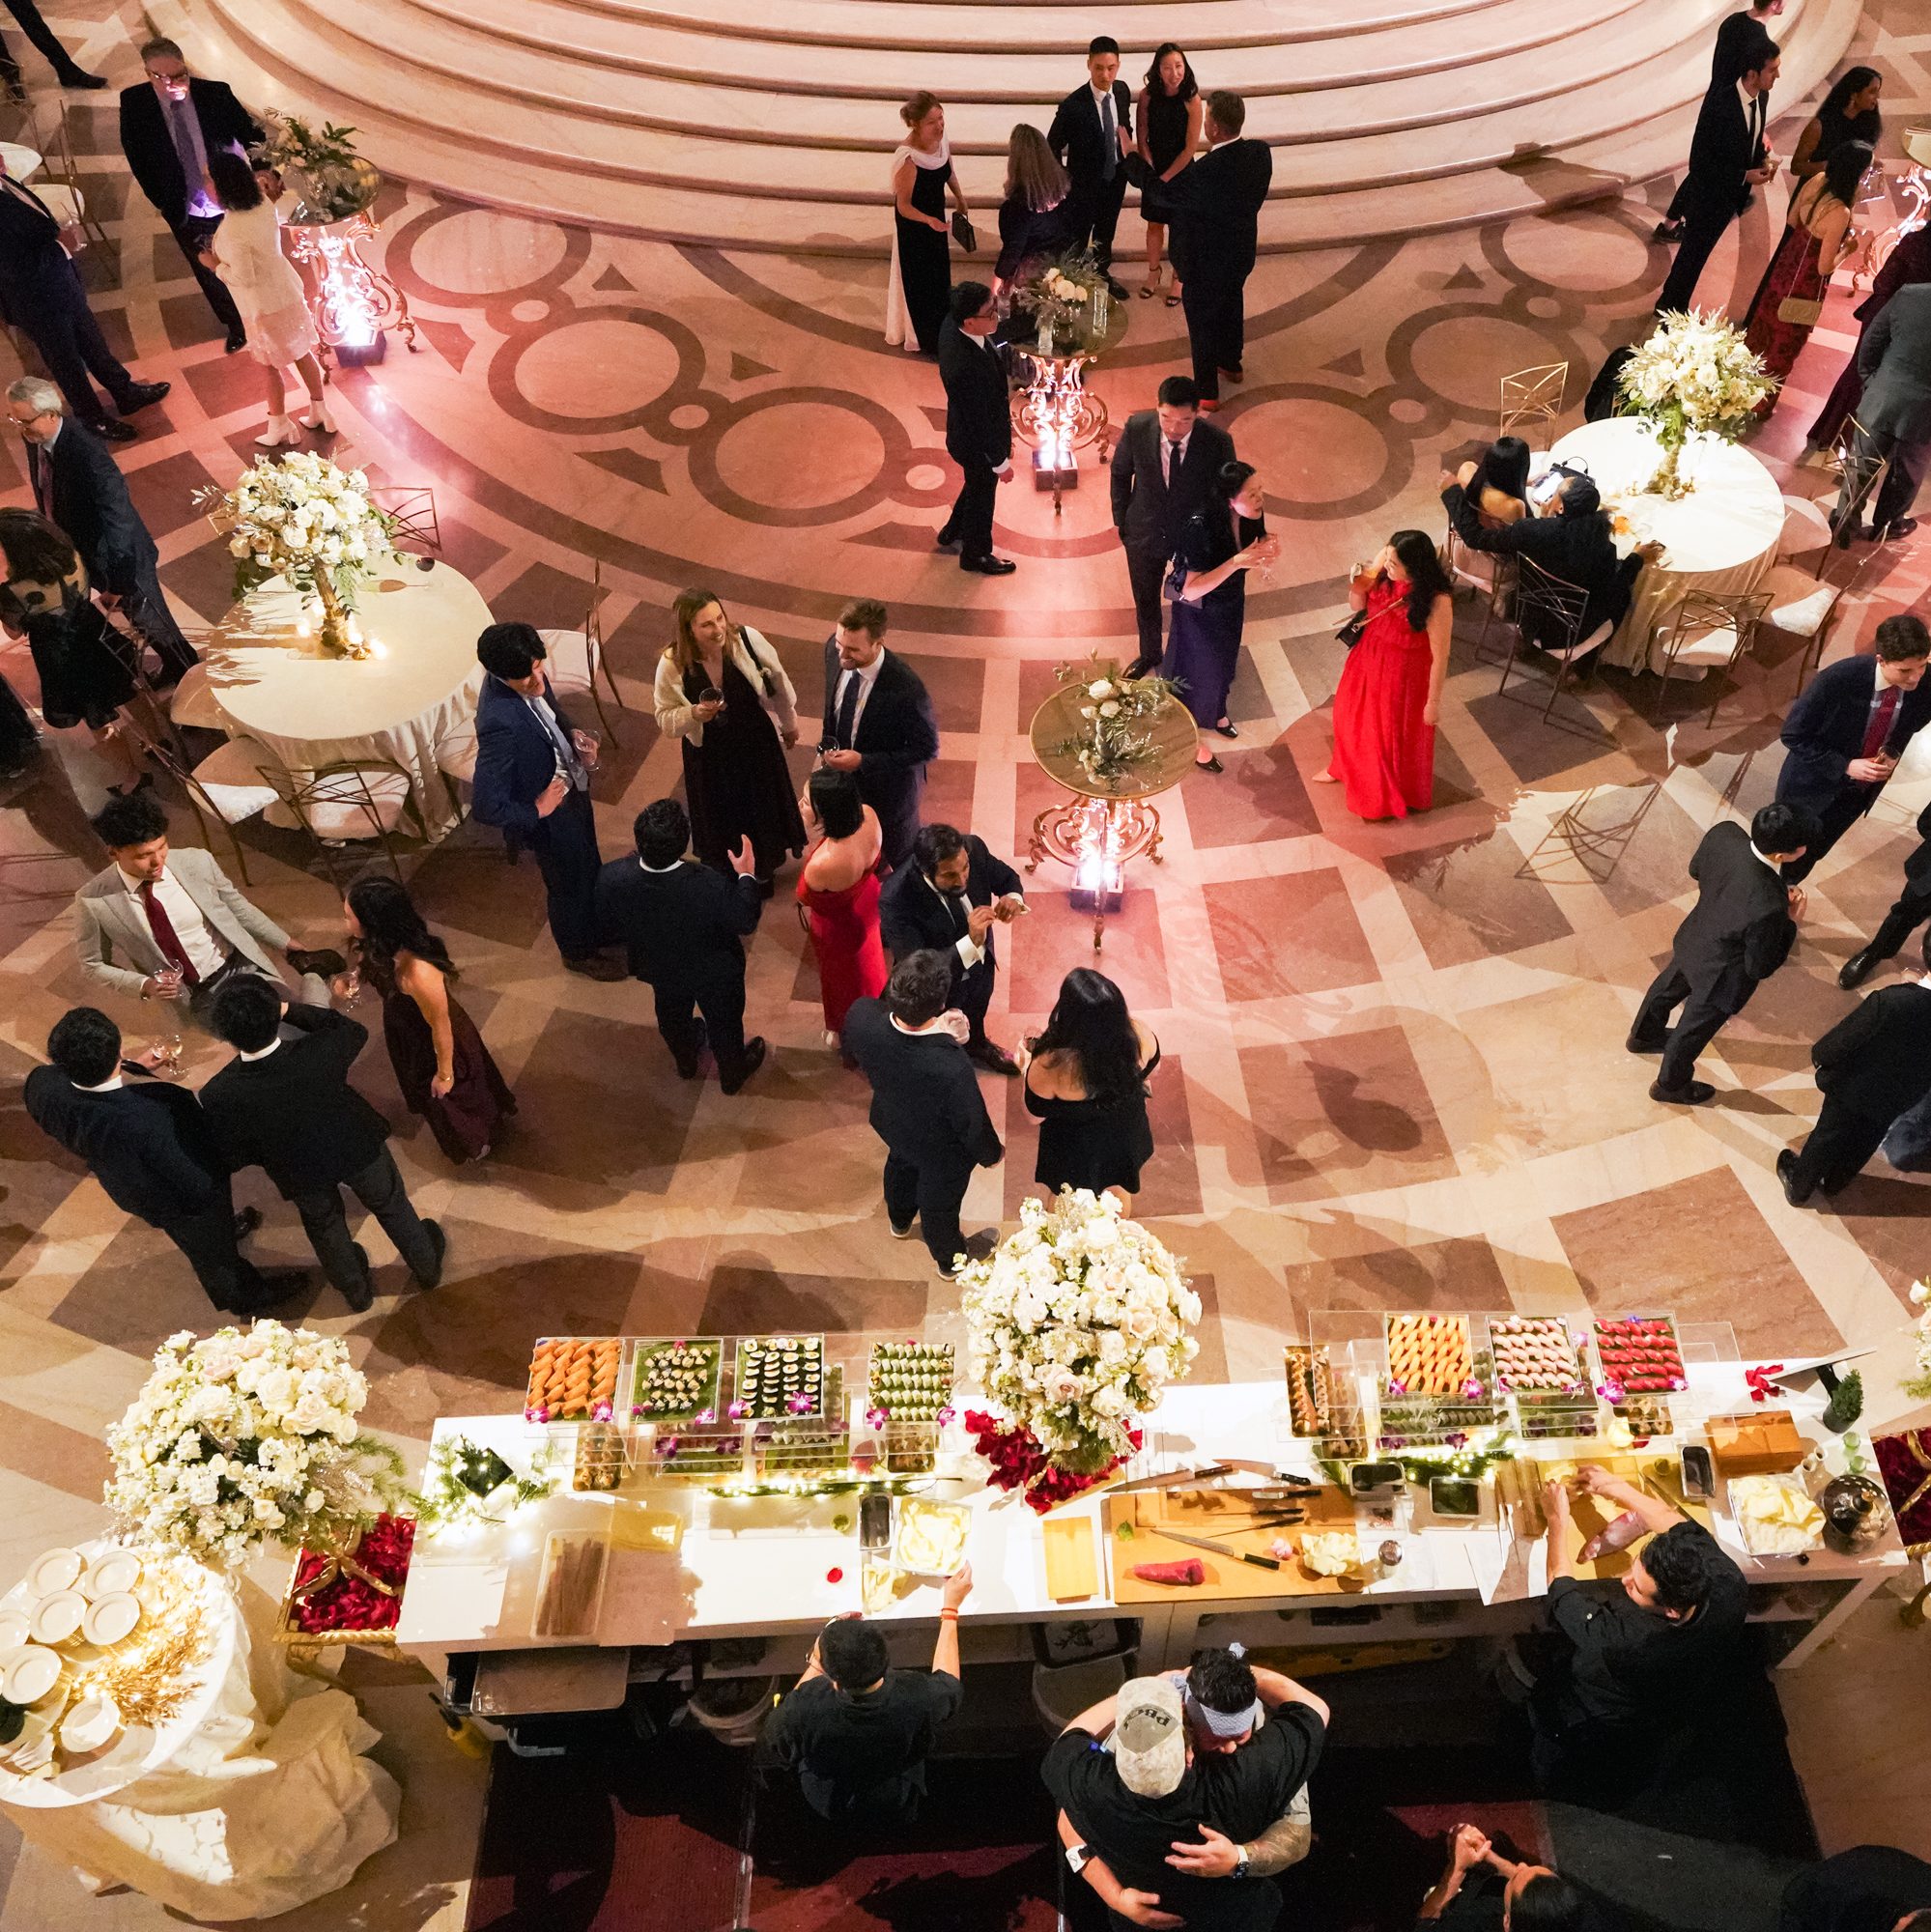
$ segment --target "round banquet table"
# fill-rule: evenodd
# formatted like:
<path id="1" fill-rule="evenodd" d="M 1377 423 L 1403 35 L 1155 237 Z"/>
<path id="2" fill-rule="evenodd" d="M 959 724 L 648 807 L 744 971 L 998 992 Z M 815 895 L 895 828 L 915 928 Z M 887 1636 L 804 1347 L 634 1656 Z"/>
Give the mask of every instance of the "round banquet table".
<path id="1" fill-rule="evenodd" d="M 388 558 L 362 582 L 355 614 L 375 654 L 363 659 L 335 658 L 321 651 L 318 618 L 303 618 L 299 595 L 277 577 L 231 608 L 204 646 L 212 695 L 233 735 L 255 738 L 296 775 L 347 759 L 375 757 L 392 761 L 407 774 L 415 805 L 432 838 L 448 830 L 460 816 L 450 786 L 437 766 L 436 747 L 473 720 L 483 673 L 475 656 L 476 637 L 493 620 L 485 601 L 464 574 L 438 560 L 425 572 L 415 557 Z"/>
<path id="2" fill-rule="evenodd" d="M 1630 611 L 1604 651 L 1603 662 L 1628 668 L 1660 670 L 1668 633 L 1659 636 L 1689 589 L 1739 594 L 1754 588 L 1775 563 L 1786 511 L 1776 483 L 1759 458 L 1738 445 L 1708 438 L 1692 439 L 1682 452 L 1680 469 L 1696 487 L 1676 501 L 1641 493 L 1660 464 L 1661 454 L 1648 420 L 1627 415 L 1582 425 L 1556 441 L 1549 459 L 1583 467 L 1598 485 L 1606 507 L 1619 512 L 1629 527 L 1616 538 L 1621 554 L 1654 537 L 1666 547 L 1662 559 L 1645 566 L 1636 578 Z"/>
<path id="3" fill-rule="evenodd" d="M 169 1564 L 191 1590 L 209 1638 L 179 1712 L 154 1730 L 132 1726 L 104 1754 L 45 1776 L 22 1776 L 0 1765 L 0 1809 L 32 1842 L 71 1863 L 91 1890 L 122 1884 L 188 1918 L 222 1921 L 278 1915 L 342 1887 L 361 1862 L 395 1837 L 399 1794 L 391 1777 L 363 1754 L 378 1738 L 348 1692 L 292 1674 L 271 1638 L 274 1605 L 258 1590 L 240 1598 L 221 1579 L 180 1557 L 142 1552 L 144 1564 Z M 23 1607 L 27 1591 L 24 1579 L 0 1601 L 6 1608 Z M 77 1547 L 89 1557 L 110 1546 L 104 1538 Z"/>

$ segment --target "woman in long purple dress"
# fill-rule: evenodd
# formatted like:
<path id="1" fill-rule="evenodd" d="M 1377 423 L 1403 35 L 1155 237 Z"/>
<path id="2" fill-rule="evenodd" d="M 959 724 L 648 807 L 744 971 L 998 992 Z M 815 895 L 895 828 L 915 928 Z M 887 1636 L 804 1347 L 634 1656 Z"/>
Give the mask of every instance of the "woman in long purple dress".
<path id="1" fill-rule="evenodd" d="M 443 942 L 428 928 L 402 884 L 385 876 L 370 876 L 352 885 L 344 905 L 355 966 L 382 998 L 384 1037 L 399 1085 L 411 1111 L 425 1118 L 444 1154 L 457 1165 L 488 1155 L 503 1118 L 517 1111 L 515 1099 L 469 1016 L 448 990 L 458 975 Z"/>

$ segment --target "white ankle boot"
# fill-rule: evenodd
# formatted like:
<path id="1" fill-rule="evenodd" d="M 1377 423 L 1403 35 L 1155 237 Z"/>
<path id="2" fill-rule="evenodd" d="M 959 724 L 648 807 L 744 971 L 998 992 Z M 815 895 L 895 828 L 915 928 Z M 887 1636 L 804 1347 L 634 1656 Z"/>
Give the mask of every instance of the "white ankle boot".
<path id="1" fill-rule="evenodd" d="M 256 445 L 270 448 L 292 444 L 299 440 L 299 435 L 292 418 L 285 413 L 270 416 L 265 432 L 255 439 Z"/>
<path id="2" fill-rule="evenodd" d="M 338 434 L 336 426 L 324 401 L 312 401 L 308 412 L 301 418 L 304 428 L 329 436 Z"/>

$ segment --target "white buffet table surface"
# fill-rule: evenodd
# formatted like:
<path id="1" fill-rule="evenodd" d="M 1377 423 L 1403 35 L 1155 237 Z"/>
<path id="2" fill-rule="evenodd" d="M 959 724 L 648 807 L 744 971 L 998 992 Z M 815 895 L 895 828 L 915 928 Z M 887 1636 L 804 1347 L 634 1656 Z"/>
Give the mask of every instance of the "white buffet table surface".
<path id="1" fill-rule="evenodd" d="M 594 1642 L 600 1645 L 659 1645 L 676 1640 L 814 1633 L 830 1617 L 862 1607 L 855 1495 L 725 1500 L 693 1487 L 657 1486 L 638 1500 L 686 1516 L 678 1556 L 612 1545 Z M 519 1511 L 502 1525 L 439 1531 L 417 1541 L 396 1634 L 403 1647 L 443 1653 L 528 1647 L 544 1537 L 556 1529 L 596 1527 L 623 1507 L 608 1497 L 570 1492 L 568 1450 L 557 1458 L 564 1487 L 555 1496 Z M 1048 1596 L 1039 1517 L 1015 1494 L 942 1479 L 925 1493 L 969 1503 L 974 1519 L 968 1552 L 975 1583 L 964 1613 L 971 1624 L 1088 1616 L 1114 1608 L 1101 1532 L 1101 1595 L 1057 1604 Z M 1317 1476 L 1310 1444 L 1290 1435 L 1284 1385 L 1277 1380 L 1172 1388 L 1147 1429 L 1151 1466 L 1165 1471 L 1237 1457 Z M 1345 1602 L 1539 1595 L 1540 1563 L 1515 1564 L 1513 1584 L 1503 1576 L 1506 1541 L 1492 1520 L 1471 1527 L 1426 1527 L 1406 1535 L 1402 1569 Z M 1860 1578 L 1871 1587 L 1907 1560 L 1894 1536 L 1860 1558 L 1816 1550 L 1801 1570 L 1772 1560 L 1757 1580 Z M 542 1435 L 517 1415 L 440 1419 L 434 1439 L 461 1436 L 497 1451 L 521 1474 Z M 1742 1412 L 1751 1407 L 1741 1363 L 1690 1364 L 1698 1413 Z M 939 1583 L 923 1584 L 881 1614 L 887 1619 L 930 1621 L 940 1606 Z M 1173 1593 L 1185 1610 L 1272 1608 L 1272 1599 L 1216 1598 L 1210 1585 Z M 1808 1391 L 1781 1400 L 1806 1435 L 1828 1440 L 1816 1420 L 1823 1398 Z M 1054 1514 L 1100 1516 L 1099 1492 Z M 1728 1519 L 1718 1516 L 1718 1531 L 1749 1569 Z M 1537 1448 L 1587 1460 L 1591 1445 Z"/>
<path id="2" fill-rule="evenodd" d="M 1682 452 L 1680 471 L 1695 485 L 1689 495 L 1674 500 L 1643 494 L 1662 456 L 1646 419 L 1624 415 L 1583 425 L 1561 438 L 1549 459 L 1584 468 L 1597 484 L 1606 508 L 1621 512 L 1631 527 L 1618 546 L 1626 556 L 1635 544 L 1654 539 L 1665 545 L 1665 556 L 1645 566 L 1636 579 L 1630 611 L 1605 649 L 1604 662 L 1627 668 L 1660 669 L 1667 638 L 1653 635 L 1669 622 L 1687 590 L 1743 594 L 1754 588 L 1775 563 L 1786 511 L 1775 480 L 1758 457 L 1739 445 L 1708 438 L 1693 438 Z"/>
<path id="3" fill-rule="evenodd" d="M 492 621 L 486 602 L 466 576 L 445 563 L 408 556 L 386 560 L 364 582 L 355 614 L 374 654 L 358 660 L 324 655 L 315 619 L 302 616 L 301 600 L 278 578 L 235 605 L 214 629 L 205 650 L 212 696 L 233 736 L 253 738 L 297 775 L 354 758 L 383 758 L 401 766 L 432 838 L 455 823 L 457 815 L 450 790 L 436 762 L 436 749 L 472 722 L 483 675 L 475 655 L 477 635 Z"/>

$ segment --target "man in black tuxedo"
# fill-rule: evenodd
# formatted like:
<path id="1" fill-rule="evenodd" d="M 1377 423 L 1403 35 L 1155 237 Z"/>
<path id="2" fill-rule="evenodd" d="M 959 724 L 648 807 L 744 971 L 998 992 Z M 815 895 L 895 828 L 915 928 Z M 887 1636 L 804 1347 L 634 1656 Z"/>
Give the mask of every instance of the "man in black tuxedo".
<path id="1" fill-rule="evenodd" d="M 1883 1142 L 1893 1122 L 1931 1094 L 1931 934 L 1927 934 L 1922 952 L 1924 975 L 1916 980 L 1881 987 L 1815 1043 L 1811 1055 L 1824 1103 L 1819 1117 L 1802 1150 L 1780 1151 L 1775 1166 L 1789 1203 L 1802 1206 L 1818 1190 L 1831 1197 L 1856 1177 Z"/>
<path id="2" fill-rule="evenodd" d="M 1905 887 L 1869 943 L 1845 963 L 1838 976 L 1841 987 L 1855 991 L 1880 964 L 1895 955 L 1916 926 L 1931 919 L 1931 804 L 1920 810 L 1916 827 L 1920 843 L 1904 861 Z"/>
<path id="3" fill-rule="evenodd" d="M 1766 38 L 1752 53 L 1753 62 L 1733 84 L 1714 84 L 1704 98 L 1692 136 L 1688 175 L 1681 187 L 1682 234 L 1675 260 L 1656 304 L 1658 313 L 1688 311 L 1708 259 L 1727 228 L 1747 202 L 1753 185 L 1768 184 L 1779 166 L 1766 140 L 1769 96 L 1779 71 L 1778 49 Z"/>
<path id="4" fill-rule="evenodd" d="M 935 544 L 942 551 L 957 551 L 961 570 L 993 576 L 1010 575 L 1017 566 L 993 552 L 993 522 L 998 482 L 1011 476 L 1011 419 L 1008 380 L 1003 352 L 992 336 L 999 318 L 990 287 L 978 281 L 965 281 L 952 288 L 950 313 L 941 330 L 937 354 L 947 400 L 946 446 L 963 471 L 962 487 Z"/>
<path id="5" fill-rule="evenodd" d="M 765 1038 L 745 1039 L 745 937 L 755 929 L 764 905 L 748 838 L 729 854 L 731 879 L 688 856 L 690 826 L 685 808 L 669 797 L 646 806 L 634 822 L 636 854 L 605 864 L 597 881 L 595 900 L 599 938 L 625 948 L 630 975 L 653 987 L 657 1026 L 683 1079 L 698 1078 L 700 1053 L 708 1038 L 725 1094 L 735 1094 L 766 1058 Z"/>
<path id="6" fill-rule="evenodd" d="M 1817 819 L 1818 834 L 1803 861 L 1785 871 L 1788 880 L 1801 880 L 1873 806 L 1914 734 L 1931 720 L 1931 684 L 1925 673 L 1931 662 L 1931 630 L 1916 615 L 1900 613 L 1878 623 L 1873 655 L 1855 655 L 1823 668 L 1790 707 L 1780 735 L 1787 753 L 1776 781 L 1776 800 L 1803 808 Z"/>
<path id="7" fill-rule="evenodd" d="M 1161 190 L 1174 209 L 1172 248 L 1176 274 L 1182 278 L 1182 304 L 1188 330 L 1194 381 L 1204 411 L 1218 410 L 1220 379 L 1239 383 L 1244 375 L 1244 288 L 1258 256 L 1258 216 L 1271 185 L 1271 149 L 1262 141 L 1242 137 L 1246 108 L 1240 95 L 1219 89 L 1205 97 L 1204 130 L 1210 148 Z"/>
<path id="8" fill-rule="evenodd" d="M 869 1122 L 887 1148 L 883 1185 L 891 1231 L 895 1238 L 910 1238 L 916 1220 L 941 1277 L 953 1279 L 962 1259 L 987 1254 L 997 1236 L 986 1231 L 966 1238 L 958 1215 L 974 1169 L 1000 1162 L 1005 1154 L 955 1026 L 957 1015 L 946 1011 L 951 997 L 952 969 L 945 952 L 917 949 L 895 963 L 883 999 L 860 998 L 848 1009 L 843 1043 L 872 1085 Z"/>
<path id="9" fill-rule="evenodd" d="M 1757 0 L 1756 4 L 1724 17 L 1714 40 L 1710 88 L 1735 87 L 1745 71 L 1760 65 L 1765 54 L 1775 48 L 1767 22 L 1783 12 L 1784 0 Z M 1689 203 L 1687 180 L 1678 186 L 1662 221 L 1654 230 L 1653 241 L 1674 243 L 1683 238 L 1683 217 Z"/>
<path id="10" fill-rule="evenodd" d="M 158 549 L 135 507 L 118 466 L 91 429 L 64 414 L 62 390 L 40 377 L 22 377 L 7 390 L 8 411 L 26 446 L 28 473 L 37 508 L 65 532 L 85 564 L 94 593 L 105 609 L 117 609 L 157 656 L 161 668 L 157 683 L 173 685 L 198 659 L 173 615 L 158 580 Z M 146 385 L 165 392 L 167 384 Z"/>
<path id="11" fill-rule="evenodd" d="M 917 833 L 927 763 L 938 754 L 939 741 L 931 701 L 919 674 L 884 644 L 889 613 L 882 602 L 858 598 L 846 605 L 825 648 L 825 692 L 820 748 L 822 765 L 855 774 L 861 800 L 879 816 L 885 864 L 895 870 L 907 861 Z"/>
<path id="12" fill-rule="evenodd" d="M 130 441 L 138 432 L 123 418 L 156 403 L 169 392 L 169 383 L 140 383 L 116 357 L 99 329 L 59 220 L 34 191 L 9 175 L 0 160 L 0 317 L 31 339 L 73 414 L 107 440 Z M 93 384 L 97 380 L 107 392 L 119 415 L 102 406 Z"/>
<path id="13" fill-rule="evenodd" d="M 349 1082 L 349 1071 L 369 1036 L 363 1025 L 330 1009 L 288 1005 L 275 986 L 255 975 L 236 975 L 223 984 L 213 1003 L 213 1029 L 238 1055 L 202 1089 L 202 1105 L 217 1147 L 231 1171 L 259 1164 L 285 1199 L 295 1204 L 324 1271 L 354 1311 L 365 1312 L 374 1300 L 369 1255 L 350 1235 L 340 1191 L 345 1185 L 377 1219 L 422 1288 L 432 1289 L 441 1277 L 446 1239 L 438 1222 L 418 1218 L 388 1147 L 389 1123 Z M 283 1040 L 282 1028 L 294 1028 L 297 1037 Z"/>
<path id="14" fill-rule="evenodd" d="M 1695 1059 L 1727 1019 L 1742 1011 L 1759 983 L 1783 964 L 1793 944 L 1805 900 L 1802 889 L 1786 884 L 1780 868 L 1802 859 L 1814 828 L 1806 812 L 1774 803 L 1755 813 L 1748 832 L 1732 820 L 1720 821 L 1704 836 L 1689 865 L 1690 875 L 1699 884 L 1698 899 L 1676 931 L 1670 959 L 1645 995 L 1625 1044 L 1633 1054 L 1661 1053 L 1663 1061 L 1650 1097 L 1674 1104 L 1700 1104 L 1713 1096 L 1715 1087 L 1694 1078 Z M 1683 1010 L 1672 1028 L 1669 1016 L 1680 1005 Z"/>
<path id="15" fill-rule="evenodd" d="M 71 1009 L 54 1026 L 46 1043 L 51 1065 L 33 1068 L 22 1093 L 27 1113 L 41 1128 L 87 1165 L 116 1207 L 159 1230 L 184 1253 L 215 1309 L 246 1317 L 262 1313 L 308 1288 L 308 1277 L 297 1270 L 264 1273 L 239 1252 L 239 1243 L 262 1223 L 259 1209 L 234 1210 L 230 1178 L 194 1094 L 162 1081 L 129 1085 L 124 1074 L 152 1074 L 158 1059 L 153 1051 L 134 1062 L 123 1062 L 121 1031 L 106 1014 L 85 1007 Z"/>
<path id="16" fill-rule="evenodd" d="M 1059 102 L 1047 133 L 1048 146 L 1067 169 L 1070 246 L 1091 249 L 1115 299 L 1126 299 L 1128 290 L 1112 275 L 1112 248 L 1127 182 L 1126 156 L 1132 151 L 1131 94 L 1120 77 L 1121 54 L 1117 41 L 1102 35 L 1092 40 L 1087 59 L 1090 80 Z"/>
<path id="17" fill-rule="evenodd" d="M 222 210 L 208 182 L 208 155 L 224 149 L 241 156 L 264 139 L 264 131 L 225 83 L 191 77 L 178 43 L 165 38 L 154 38 L 140 48 L 146 80 L 121 92 L 119 138 L 134 179 L 171 230 L 226 336 L 226 349 L 233 354 L 245 344 L 245 329 L 233 298 L 216 273 L 200 259 L 221 222 Z"/>
<path id="18" fill-rule="evenodd" d="M 1136 412 L 1127 420 L 1111 459 L 1111 514 L 1126 554 L 1138 628 L 1138 654 L 1125 675 L 1141 677 L 1162 661 L 1163 585 L 1180 535 L 1189 518 L 1204 506 L 1221 468 L 1235 458 L 1234 442 L 1226 431 L 1200 418 L 1198 388 L 1188 377 L 1169 377 L 1159 384 L 1156 410 Z"/>
<path id="19" fill-rule="evenodd" d="M 549 923 L 566 970 L 608 982 L 625 977 L 616 962 L 599 956 L 594 899 L 601 861 L 589 786 L 597 747 L 563 713 L 544 670 L 547 653 L 539 633 L 527 623 L 490 624 L 478 637 L 477 656 L 487 674 L 476 711 L 477 754 L 472 782 L 471 812 L 478 822 L 502 828 L 508 844 L 532 848 L 546 888 Z"/>
<path id="20" fill-rule="evenodd" d="M 951 1003 L 968 1022 L 967 1055 L 980 1065 L 1004 1075 L 1016 1075 L 1019 1067 L 1011 1056 L 985 1037 L 984 1024 L 996 972 L 994 928 L 1028 911 L 1017 872 L 991 854 L 982 839 L 944 824 L 922 827 L 913 843 L 912 863 L 895 870 L 880 892 L 879 912 L 883 944 L 896 961 L 923 950 L 940 951 L 951 959 Z"/>

